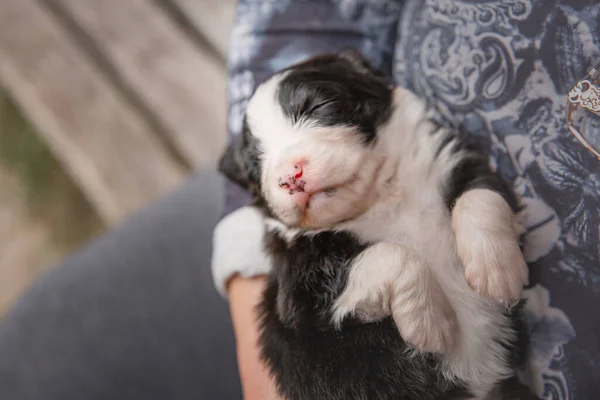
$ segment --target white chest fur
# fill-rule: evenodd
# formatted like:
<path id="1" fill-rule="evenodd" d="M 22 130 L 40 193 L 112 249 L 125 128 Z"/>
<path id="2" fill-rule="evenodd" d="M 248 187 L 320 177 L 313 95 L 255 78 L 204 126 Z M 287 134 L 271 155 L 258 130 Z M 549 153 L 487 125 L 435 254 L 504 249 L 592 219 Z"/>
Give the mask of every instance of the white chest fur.
<path id="1" fill-rule="evenodd" d="M 497 382 L 505 377 L 510 376 L 511 372 L 506 364 L 507 354 L 501 343 L 511 340 L 514 335 L 508 326 L 509 322 L 503 313 L 503 307 L 491 300 L 485 299 L 474 292 L 467 283 L 462 265 L 456 253 L 456 244 L 448 212 L 441 208 L 430 205 L 410 202 L 383 210 L 376 207 L 359 220 L 355 221 L 351 230 L 366 242 L 390 242 L 408 246 L 416 251 L 433 273 L 456 313 L 459 329 L 459 337 L 454 349 L 444 357 L 446 368 L 445 372 L 449 378 L 459 378 L 467 382 L 473 393 L 480 398 L 490 391 Z M 372 273 L 377 273 L 375 264 Z"/>
<path id="2" fill-rule="evenodd" d="M 362 216 L 350 222 L 342 224 L 339 228 L 351 231 L 368 243 L 389 242 L 409 247 L 417 253 L 432 272 L 456 313 L 459 331 L 459 338 L 452 351 L 443 357 L 447 377 L 463 379 L 477 398 L 484 398 L 500 380 L 512 374 L 507 364 L 507 350 L 500 344 L 512 340 L 513 334 L 502 306 L 475 293 L 467 283 L 463 266 L 457 254 L 456 240 L 452 227 L 451 217 L 442 195 L 443 181 L 460 158 L 460 153 L 450 151 L 451 146 L 435 155 L 444 134 L 431 135 L 431 125 L 423 124 L 424 110 L 416 100 L 413 107 L 402 106 L 403 112 L 397 111 L 388 126 L 382 133 L 378 146 L 386 162 L 381 172 L 376 186 L 379 191 L 378 201 Z M 400 91 L 397 102 L 411 102 L 410 96 Z M 374 265 L 372 273 L 377 273 Z"/>

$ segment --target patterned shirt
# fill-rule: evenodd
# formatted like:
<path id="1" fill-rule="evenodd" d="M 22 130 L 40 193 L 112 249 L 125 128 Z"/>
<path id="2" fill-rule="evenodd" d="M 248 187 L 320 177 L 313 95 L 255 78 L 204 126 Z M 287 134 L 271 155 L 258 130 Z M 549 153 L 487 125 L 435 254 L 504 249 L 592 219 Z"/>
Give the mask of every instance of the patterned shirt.
<path id="1" fill-rule="evenodd" d="M 530 284 L 524 295 L 527 299 L 526 318 L 532 345 L 523 379 L 540 399 L 600 399 L 600 162 L 570 134 L 566 122 L 567 91 L 600 56 L 600 2 L 593 0 L 413 0 L 399 1 L 365 0 L 241 0 L 238 6 L 230 58 L 230 97 L 229 126 L 231 135 L 239 134 L 245 106 L 257 85 L 279 69 L 316 54 L 352 47 L 359 49 L 378 67 L 390 72 L 398 85 L 411 89 L 426 100 L 440 119 L 469 133 L 487 152 L 494 167 L 514 188 L 523 201 L 526 229 L 524 253 L 530 267 Z M 247 196 L 233 185 L 228 185 L 227 210 L 233 210 L 247 202 Z"/>

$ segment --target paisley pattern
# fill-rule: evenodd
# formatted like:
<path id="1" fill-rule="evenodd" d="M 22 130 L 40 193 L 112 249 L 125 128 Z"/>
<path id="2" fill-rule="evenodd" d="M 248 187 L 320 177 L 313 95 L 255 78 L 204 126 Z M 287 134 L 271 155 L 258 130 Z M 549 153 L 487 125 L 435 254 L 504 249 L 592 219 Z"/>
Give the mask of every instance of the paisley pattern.
<path id="1" fill-rule="evenodd" d="M 279 69 L 315 54 L 350 47 L 358 48 L 378 67 L 391 73 L 398 84 L 409 88 L 427 100 L 437 118 L 464 130 L 487 151 L 494 166 L 515 189 L 523 201 L 522 219 L 527 229 L 524 252 L 530 267 L 532 283 L 527 291 L 527 323 L 532 340 L 527 369 L 521 377 L 540 399 L 591 399 L 600 397 L 600 308 L 596 306 L 600 298 L 600 162 L 571 135 L 566 124 L 566 104 L 568 92 L 600 55 L 600 3 L 594 0 L 279 0 L 242 0 L 239 4 L 232 38 L 229 124 L 231 135 L 239 134 L 244 107 L 257 84 Z M 246 195 L 231 185 L 228 189 L 227 209 L 231 210 L 245 203 Z"/>

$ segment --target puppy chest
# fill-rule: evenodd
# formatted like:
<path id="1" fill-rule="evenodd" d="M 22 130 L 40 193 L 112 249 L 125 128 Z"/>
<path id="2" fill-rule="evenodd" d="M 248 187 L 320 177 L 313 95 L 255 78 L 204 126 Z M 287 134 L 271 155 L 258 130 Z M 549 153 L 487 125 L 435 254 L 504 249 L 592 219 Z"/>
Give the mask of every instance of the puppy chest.
<path id="1" fill-rule="evenodd" d="M 451 222 L 451 217 L 445 206 L 434 204 L 420 204 L 416 201 L 411 204 L 404 204 L 375 213 L 362 224 L 356 227 L 355 233 L 362 239 L 368 242 L 389 242 L 404 245 L 413 249 L 431 265 L 454 263 L 459 262 L 456 253 L 456 244 Z"/>

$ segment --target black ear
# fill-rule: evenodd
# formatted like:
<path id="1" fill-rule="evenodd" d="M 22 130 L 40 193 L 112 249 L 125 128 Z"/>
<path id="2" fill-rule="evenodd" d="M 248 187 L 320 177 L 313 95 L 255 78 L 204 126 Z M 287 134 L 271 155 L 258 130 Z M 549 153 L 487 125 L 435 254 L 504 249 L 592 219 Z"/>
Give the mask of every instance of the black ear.
<path id="1" fill-rule="evenodd" d="M 339 57 L 350 62 L 356 71 L 361 72 L 361 73 L 370 74 L 380 77 L 384 77 L 385 75 L 383 72 L 373 67 L 372 65 L 361 52 L 353 48 L 348 48 L 343 50 L 338 53 Z"/>
<path id="2" fill-rule="evenodd" d="M 219 162 L 218 170 L 225 175 L 226 178 L 248 190 L 247 174 L 242 154 L 243 149 L 242 148 L 243 143 L 242 136 L 238 135 L 231 140 Z"/>
<path id="3" fill-rule="evenodd" d="M 219 164 L 218 169 L 222 173 L 231 181 L 237 184 L 247 191 L 256 196 L 260 196 L 260 177 L 261 173 L 260 156 L 261 151 L 257 139 L 252 136 L 248 128 L 246 121 L 244 121 L 243 130 L 241 134 L 233 138 L 221 158 Z"/>

